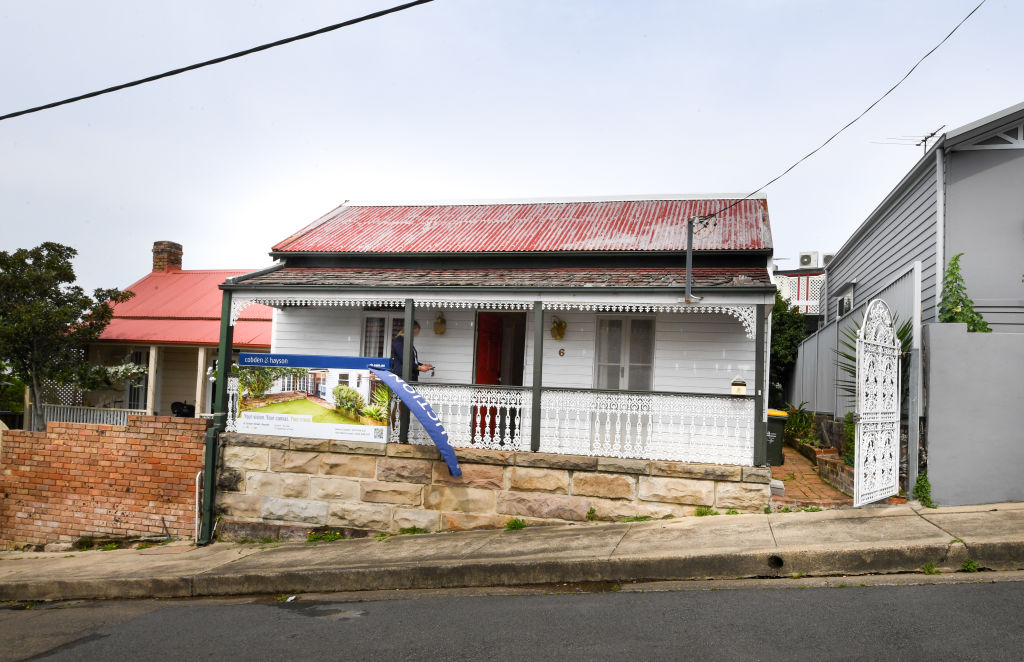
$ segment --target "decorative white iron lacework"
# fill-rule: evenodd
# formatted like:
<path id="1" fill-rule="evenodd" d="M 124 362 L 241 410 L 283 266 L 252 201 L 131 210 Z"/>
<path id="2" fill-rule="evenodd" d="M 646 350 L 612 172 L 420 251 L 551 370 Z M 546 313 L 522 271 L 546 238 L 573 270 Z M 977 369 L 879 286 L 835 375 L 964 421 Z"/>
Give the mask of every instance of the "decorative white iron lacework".
<path id="1" fill-rule="evenodd" d="M 135 415 L 145 415 L 146 410 L 85 407 L 86 406 L 73 406 L 42 404 L 44 422 L 70 422 L 91 424 L 126 425 L 128 416 Z"/>
<path id="2" fill-rule="evenodd" d="M 854 506 L 860 506 L 898 493 L 899 435 L 900 411 L 899 393 L 900 385 L 900 348 L 889 309 L 882 299 L 874 299 L 868 305 L 856 344 L 857 364 L 857 411 Z"/>
<path id="3" fill-rule="evenodd" d="M 530 389 L 480 385 L 417 384 L 416 389 L 431 406 L 445 427 L 449 443 L 454 447 L 508 450 L 529 450 L 530 424 L 532 394 Z M 429 445 L 433 443 L 420 423 L 413 416 L 409 432 L 409 442 L 416 444 Z M 392 422 L 397 439 L 397 420 Z"/>
<path id="4" fill-rule="evenodd" d="M 239 382 L 237 376 L 229 376 L 227 384 L 227 409 L 226 430 L 230 432 L 237 432 L 238 401 L 239 397 Z"/>
<path id="5" fill-rule="evenodd" d="M 756 339 L 756 309 L 754 305 L 728 305 L 658 304 L 626 304 L 591 302 L 554 302 L 550 301 L 543 304 L 544 310 L 574 310 L 599 312 L 676 313 L 696 313 L 713 314 L 717 313 L 731 315 L 742 323 L 746 332 L 746 337 L 752 340 Z"/>
<path id="6" fill-rule="evenodd" d="M 724 464 L 753 465 L 753 399 L 715 396 L 546 390 L 542 394 L 541 452 L 595 456 L 671 460 Z M 530 390 L 503 387 L 421 384 L 416 387 L 445 425 L 451 446 L 520 450 L 529 450 L 532 394 Z M 409 442 L 429 446 L 431 441 L 422 426 L 414 419 L 410 423 Z M 393 421 L 393 432 L 397 437 L 397 421 Z"/>
<path id="7" fill-rule="evenodd" d="M 682 313 L 719 313 L 731 315 L 743 324 L 748 339 L 755 340 L 755 328 L 756 310 L 754 305 L 627 304 L 591 302 L 548 301 L 543 303 L 544 310 L 574 310 L 599 312 Z M 323 296 L 313 297 L 266 296 L 250 295 L 236 295 L 232 297 L 231 312 L 231 325 L 235 324 L 244 309 L 255 303 L 273 307 L 404 307 L 404 299 L 394 298 L 336 298 Z M 432 297 L 414 300 L 417 307 L 432 308 L 494 310 L 530 310 L 533 305 L 532 301 L 500 300 L 489 299 L 467 300 Z"/>
<path id="8" fill-rule="evenodd" d="M 545 390 L 542 395 L 541 451 L 579 455 L 668 460 L 752 466 L 754 450 L 754 400 L 745 398 L 675 394 L 619 393 L 612 392 Z"/>

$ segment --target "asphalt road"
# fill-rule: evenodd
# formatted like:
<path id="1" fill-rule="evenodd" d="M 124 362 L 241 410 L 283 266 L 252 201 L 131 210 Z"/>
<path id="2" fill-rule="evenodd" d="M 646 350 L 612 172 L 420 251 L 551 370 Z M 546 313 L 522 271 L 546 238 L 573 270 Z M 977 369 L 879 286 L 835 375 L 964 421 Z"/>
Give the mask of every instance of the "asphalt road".
<path id="1" fill-rule="evenodd" d="M 788 587 L 567 594 L 477 595 L 472 592 L 445 595 L 403 594 L 394 599 L 358 602 L 323 596 L 299 596 L 290 603 L 274 599 L 96 602 L 37 605 L 32 609 L 0 610 L 0 659 L 91 660 L 509 660 L 929 660 L 1020 660 L 1024 655 L 1024 581 L 1000 583 L 812 588 Z"/>

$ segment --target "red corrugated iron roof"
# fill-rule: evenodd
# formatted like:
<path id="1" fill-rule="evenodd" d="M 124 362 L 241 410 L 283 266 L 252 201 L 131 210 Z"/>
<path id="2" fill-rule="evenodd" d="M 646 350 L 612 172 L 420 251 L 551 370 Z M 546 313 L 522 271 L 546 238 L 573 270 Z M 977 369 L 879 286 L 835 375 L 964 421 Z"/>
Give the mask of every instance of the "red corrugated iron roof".
<path id="1" fill-rule="evenodd" d="M 219 337 L 222 294 L 218 287 L 225 279 L 251 272 L 246 270 L 173 270 L 153 271 L 126 289 L 135 293 L 135 297 L 114 306 L 114 318 L 99 338 L 104 341 L 136 342 L 145 343 L 218 345 Z M 272 309 L 261 305 L 252 305 L 243 311 L 235 329 L 234 346 L 269 347 Z"/>
<path id="2" fill-rule="evenodd" d="M 172 345 L 195 345 L 218 346 L 221 321 L 204 319 L 193 320 L 173 319 L 119 319 L 115 318 L 102 334 L 101 340 L 129 343 Z M 270 348 L 271 325 L 269 321 L 239 320 L 234 327 L 233 340 L 233 347 Z"/>
<path id="3" fill-rule="evenodd" d="M 687 218 L 726 210 L 716 217 L 714 225 L 694 234 L 694 250 L 770 250 L 772 243 L 766 202 L 762 197 L 745 200 L 718 198 L 714 199 L 662 199 L 605 201 L 406 205 L 343 205 L 273 247 L 275 252 L 378 253 L 465 253 L 581 251 L 685 251 Z"/>
<path id="4" fill-rule="evenodd" d="M 286 267 L 245 281 L 246 286 L 352 287 L 501 287 L 534 288 L 557 287 L 685 287 L 685 267 L 667 267 L 647 268 L 625 267 L 496 268 L 486 269 L 472 268 L 454 269 L 305 267 Z M 698 286 L 750 287 L 771 285 L 767 267 L 725 267 L 693 267 L 693 285 Z"/>

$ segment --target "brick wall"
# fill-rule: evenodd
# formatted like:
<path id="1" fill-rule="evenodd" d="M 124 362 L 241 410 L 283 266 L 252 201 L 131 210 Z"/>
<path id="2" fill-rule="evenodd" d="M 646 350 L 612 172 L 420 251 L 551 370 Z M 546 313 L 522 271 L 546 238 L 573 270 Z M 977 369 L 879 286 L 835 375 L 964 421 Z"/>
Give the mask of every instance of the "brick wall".
<path id="1" fill-rule="evenodd" d="M 310 528 L 322 527 L 391 532 L 415 526 L 430 531 L 502 527 L 513 516 L 532 524 L 587 521 L 590 508 L 597 521 L 617 521 L 638 515 L 654 518 L 691 516 L 699 505 L 716 507 L 722 513 L 731 507 L 743 512 L 761 512 L 770 499 L 768 468 L 456 448 L 463 475 L 453 479 L 434 446 L 348 442 L 242 434 L 224 434 L 216 507 L 222 516 L 217 532 L 221 538 L 258 537 L 304 537 Z"/>
<path id="2" fill-rule="evenodd" d="M 852 497 L 854 490 L 854 479 L 853 468 L 846 465 L 843 459 L 836 455 L 819 455 L 817 458 L 817 464 L 820 477 L 827 483 L 846 494 Z"/>
<path id="3" fill-rule="evenodd" d="M 0 543 L 39 544 L 74 541 L 83 536 L 95 537 L 192 536 L 194 528 L 194 487 L 196 473 L 202 468 L 205 419 L 131 416 L 126 426 L 67 423 L 49 423 L 46 432 L 4 431 L 0 440 Z"/>

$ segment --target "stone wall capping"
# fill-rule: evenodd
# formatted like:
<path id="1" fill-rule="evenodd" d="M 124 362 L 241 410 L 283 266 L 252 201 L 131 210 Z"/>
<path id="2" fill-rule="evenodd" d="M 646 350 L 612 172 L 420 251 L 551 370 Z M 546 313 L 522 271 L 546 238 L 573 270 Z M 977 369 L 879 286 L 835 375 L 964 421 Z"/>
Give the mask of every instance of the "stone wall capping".
<path id="1" fill-rule="evenodd" d="M 727 465 L 666 461 L 651 461 L 651 475 L 684 478 L 691 478 L 709 480 L 741 481 L 742 477 L 742 467 L 735 465 Z"/>
<path id="2" fill-rule="evenodd" d="M 769 467 L 743 467 L 742 476 L 742 481 L 748 483 L 760 483 L 769 484 L 771 480 L 771 471 Z"/>
<path id="3" fill-rule="evenodd" d="M 308 451 L 325 451 L 329 450 L 329 441 L 325 439 L 306 438 L 298 437 L 291 437 L 289 440 L 289 447 L 291 450 Z"/>
<path id="4" fill-rule="evenodd" d="M 515 454 L 514 461 L 516 466 L 576 470 L 597 471 L 598 458 L 592 456 L 566 455 L 551 453 L 536 453 L 518 450 Z"/>
<path id="5" fill-rule="evenodd" d="M 331 440 L 330 440 L 329 447 L 330 451 L 336 453 L 353 453 L 369 455 L 385 455 L 386 449 L 384 443 Z"/>
<path id="6" fill-rule="evenodd" d="M 503 465 L 512 465 L 514 461 L 514 453 L 510 451 L 492 449 L 462 448 L 454 448 L 456 456 L 460 464 L 464 462 L 469 463 Z"/>
<path id="7" fill-rule="evenodd" d="M 651 470 L 651 461 L 645 460 L 625 458 L 618 458 L 598 457 L 597 470 L 603 472 L 625 473 L 649 475 Z"/>
<path id="8" fill-rule="evenodd" d="M 278 449 L 285 449 L 289 448 L 289 437 L 235 433 L 222 433 L 221 440 L 224 445 L 229 447 L 234 446 L 238 447 L 245 446 Z"/>
<path id="9" fill-rule="evenodd" d="M 389 443 L 386 446 L 386 454 L 391 457 L 413 458 L 435 460 L 440 458 L 440 453 L 434 446 L 430 446 L 411 444 Z"/>

